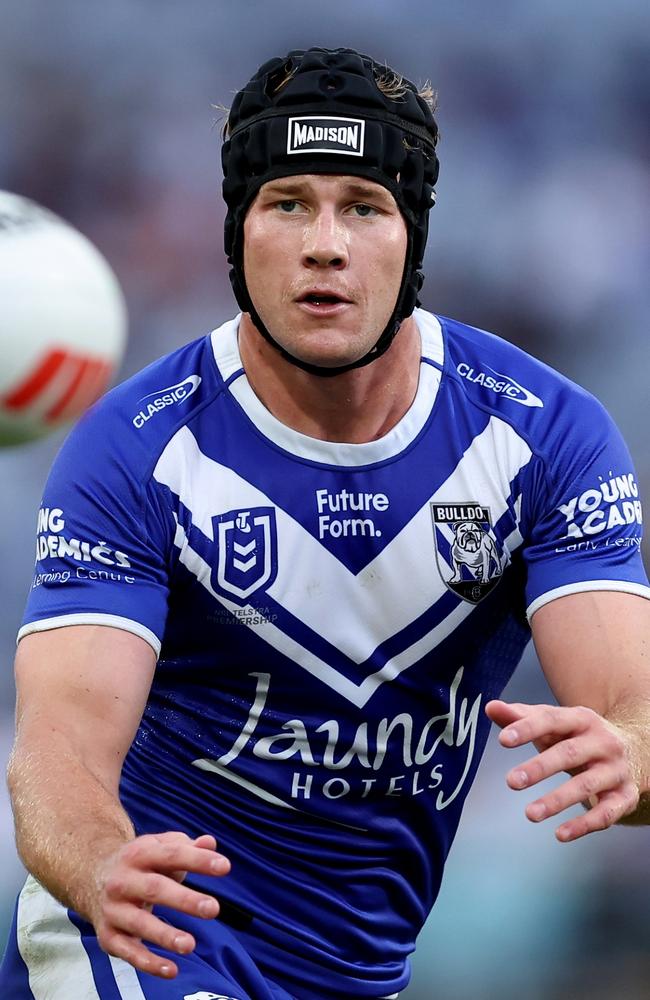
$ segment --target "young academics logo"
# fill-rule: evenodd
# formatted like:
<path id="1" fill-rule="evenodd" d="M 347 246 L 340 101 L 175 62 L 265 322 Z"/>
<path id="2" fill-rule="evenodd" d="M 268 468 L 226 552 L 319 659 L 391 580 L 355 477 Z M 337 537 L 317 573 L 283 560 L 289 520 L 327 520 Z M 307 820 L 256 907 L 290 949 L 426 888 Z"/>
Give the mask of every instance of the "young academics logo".
<path id="1" fill-rule="evenodd" d="M 501 560 L 492 528 L 489 508 L 476 503 L 444 504 L 431 502 L 431 507 L 438 568 L 447 587 L 466 601 L 476 604 L 484 598 L 496 587 L 502 574 Z"/>
<path id="2" fill-rule="evenodd" d="M 287 153 L 292 154 L 319 152 L 326 152 L 356 156 L 364 156 L 365 121 L 360 119 L 341 117 L 299 116 L 288 118 Z"/>

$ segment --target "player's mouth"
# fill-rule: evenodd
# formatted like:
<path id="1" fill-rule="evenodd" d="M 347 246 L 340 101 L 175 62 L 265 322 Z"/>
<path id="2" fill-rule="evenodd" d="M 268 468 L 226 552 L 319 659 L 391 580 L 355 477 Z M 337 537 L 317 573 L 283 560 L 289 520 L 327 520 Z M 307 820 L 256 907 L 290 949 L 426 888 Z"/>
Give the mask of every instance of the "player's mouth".
<path id="1" fill-rule="evenodd" d="M 325 317 L 335 316 L 343 312 L 353 304 L 351 300 L 342 294 L 330 289 L 311 289 L 304 292 L 296 298 L 296 302 L 302 310 L 314 316 Z"/>

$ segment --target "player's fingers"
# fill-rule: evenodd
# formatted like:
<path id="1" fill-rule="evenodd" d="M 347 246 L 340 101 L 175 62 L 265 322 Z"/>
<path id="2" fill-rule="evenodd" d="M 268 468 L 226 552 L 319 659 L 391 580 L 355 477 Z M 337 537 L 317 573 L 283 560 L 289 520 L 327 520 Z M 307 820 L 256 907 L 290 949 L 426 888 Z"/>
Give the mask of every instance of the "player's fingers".
<path id="1" fill-rule="evenodd" d="M 217 840 L 212 834 L 203 834 L 193 838 L 181 831 L 166 831 L 161 833 L 142 835 L 137 839 L 147 842 L 151 840 L 168 848 L 172 845 L 183 846 L 192 845 L 209 850 L 216 851 L 217 845 Z"/>
<path id="2" fill-rule="evenodd" d="M 577 804 L 584 802 L 595 796 L 621 789 L 632 783 L 626 767 L 607 763 L 601 763 L 592 766 L 583 772 L 575 776 L 528 805 L 526 809 L 526 815 L 532 822 L 539 822 Z"/>
<path id="3" fill-rule="evenodd" d="M 562 842 L 570 842 L 591 833 L 607 829 L 636 808 L 639 799 L 637 787 L 631 782 L 623 787 L 603 794 L 597 804 L 582 815 L 571 819 L 559 826 L 556 831 L 556 838 Z"/>
<path id="4" fill-rule="evenodd" d="M 216 838 L 213 835 L 205 834 L 195 838 L 193 842 L 195 846 L 211 850 L 216 850 L 217 844 Z"/>
<path id="5" fill-rule="evenodd" d="M 126 933 L 134 939 L 143 940 L 167 950 L 181 954 L 189 954 L 195 947 L 196 943 L 194 937 L 189 933 L 178 929 L 156 916 L 147 909 L 142 908 L 132 903 L 124 902 L 115 906 L 108 906 L 105 913 L 105 924 L 116 932 L 122 934 Z"/>
<path id="6" fill-rule="evenodd" d="M 211 850 L 216 851 L 217 842 L 215 837 L 211 835 L 200 835 L 199 837 L 195 838 L 193 842 L 195 846 Z M 169 872 L 170 876 L 178 882 L 183 882 L 187 875 L 187 870 L 176 870 Z"/>
<path id="7" fill-rule="evenodd" d="M 211 875 L 223 875 L 231 868 L 227 858 L 212 849 L 196 846 L 188 837 L 184 840 L 163 840 L 156 836 L 140 836 L 122 848 L 121 860 L 127 867 L 166 872 L 181 871 L 189 871 Z"/>
<path id="8" fill-rule="evenodd" d="M 152 952 L 140 941 L 115 929 L 111 929 L 102 935 L 98 934 L 98 941 L 103 950 L 109 954 L 122 959 L 141 971 L 161 978 L 170 979 L 175 977 L 178 973 L 178 968 L 175 962 L 169 958 L 156 955 Z"/>
<path id="9" fill-rule="evenodd" d="M 507 785 L 514 790 L 522 790 L 559 773 L 565 772 L 572 773 L 594 761 L 603 757 L 603 748 L 601 739 L 595 731 L 590 731 L 581 735 L 558 741 L 537 755 L 511 769 L 506 776 Z M 625 762 L 623 750 L 618 753 L 614 753 L 609 756 L 610 762 Z"/>
<path id="10" fill-rule="evenodd" d="M 502 728 L 507 725 L 523 717 L 526 713 L 522 710 L 524 706 L 514 703 L 510 703 L 495 699 L 487 703 L 485 707 L 485 713 L 491 721 Z"/>
<path id="11" fill-rule="evenodd" d="M 124 874 L 117 872 L 107 879 L 105 890 L 107 900 L 112 903 L 118 903 L 127 900 L 150 908 L 155 905 L 162 905 L 207 919 L 216 917 L 219 911 L 219 905 L 214 897 L 186 887 L 173 878 L 158 873 L 135 870 Z"/>
<path id="12" fill-rule="evenodd" d="M 597 722 L 602 723 L 602 718 L 590 709 L 581 706 L 571 707 L 564 707 L 545 705 L 530 706 L 527 714 L 504 728 L 499 737 L 501 744 L 508 747 L 514 747 L 541 740 L 549 740 L 553 742 L 571 735 L 578 735 Z"/>

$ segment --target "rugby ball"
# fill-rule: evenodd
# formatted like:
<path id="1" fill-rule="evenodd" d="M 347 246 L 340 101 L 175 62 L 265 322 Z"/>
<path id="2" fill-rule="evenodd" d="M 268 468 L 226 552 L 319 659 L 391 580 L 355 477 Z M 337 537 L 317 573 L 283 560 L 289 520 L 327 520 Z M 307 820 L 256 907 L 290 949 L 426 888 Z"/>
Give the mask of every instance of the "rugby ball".
<path id="1" fill-rule="evenodd" d="M 105 391 L 124 353 L 127 329 L 125 300 L 115 275 L 102 255 L 85 236 L 58 216 L 26 198 L 0 190 L 0 446 L 12 445 L 38 438 L 74 420 Z"/>

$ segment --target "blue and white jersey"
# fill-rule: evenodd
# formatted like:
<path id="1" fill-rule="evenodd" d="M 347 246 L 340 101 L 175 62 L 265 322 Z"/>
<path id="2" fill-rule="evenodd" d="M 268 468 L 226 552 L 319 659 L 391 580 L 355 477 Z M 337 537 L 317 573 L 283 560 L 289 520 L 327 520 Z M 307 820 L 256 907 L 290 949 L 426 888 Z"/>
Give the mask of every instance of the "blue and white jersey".
<path id="1" fill-rule="evenodd" d="M 39 513 L 36 571 L 21 634 L 70 624 L 103 623 L 131 631 L 149 642 L 160 657 L 146 710 L 123 770 L 121 797 L 139 833 L 181 828 L 192 836 L 212 832 L 233 863 L 232 873 L 208 888 L 253 917 L 236 931 L 263 971 L 299 997 L 380 996 L 399 991 L 408 980 L 408 955 L 438 892 L 445 860 L 488 734 L 484 703 L 501 694 L 530 636 L 527 617 L 549 600 L 583 590 L 616 590 L 650 597 L 640 555 L 641 507 L 630 457 L 608 415 L 591 396 L 530 356 L 489 334 L 419 310 L 422 356 L 417 397 L 401 421 L 382 439 L 363 444 L 331 443 L 307 437 L 280 423 L 254 395 L 243 370 L 237 346 L 237 319 L 159 361 L 111 392 L 82 419 L 55 462 Z"/>

